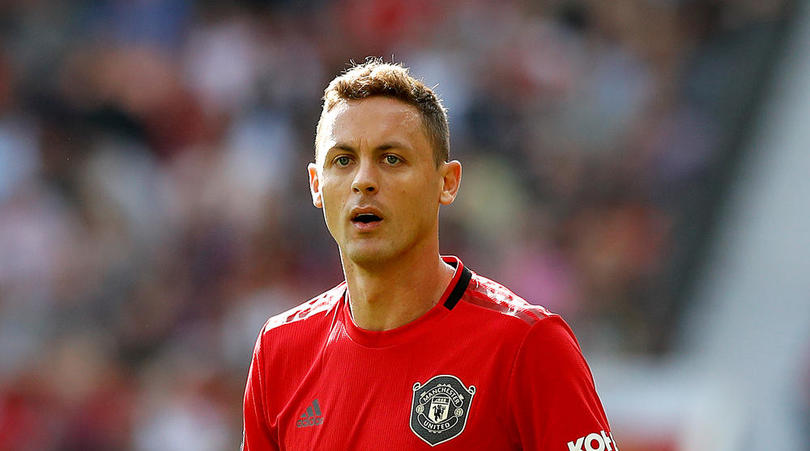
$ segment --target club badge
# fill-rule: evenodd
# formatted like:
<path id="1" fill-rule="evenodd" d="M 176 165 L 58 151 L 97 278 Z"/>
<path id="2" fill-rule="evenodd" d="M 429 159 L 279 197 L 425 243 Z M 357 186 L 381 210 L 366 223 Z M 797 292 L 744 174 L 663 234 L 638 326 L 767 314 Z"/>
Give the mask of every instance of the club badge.
<path id="1" fill-rule="evenodd" d="M 414 383 L 410 416 L 410 428 L 419 437 L 432 446 L 445 442 L 456 437 L 462 433 L 465 427 L 473 397 L 476 391 L 476 386 L 465 387 L 461 380 L 452 375 L 439 375 L 433 377 L 423 385 L 419 382 Z"/>

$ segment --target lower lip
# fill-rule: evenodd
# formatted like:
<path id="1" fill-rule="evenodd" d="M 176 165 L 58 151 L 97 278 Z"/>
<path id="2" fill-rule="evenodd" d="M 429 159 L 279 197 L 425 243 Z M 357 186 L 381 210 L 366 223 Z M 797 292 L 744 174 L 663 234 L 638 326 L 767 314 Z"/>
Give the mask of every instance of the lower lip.
<path id="1" fill-rule="evenodd" d="M 364 232 L 373 230 L 377 228 L 381 225 L 382 221 L 383 220 L 376 221 L 365 223 L 357 221 L 352 222 L 353 226 L 358 230 Z"/>

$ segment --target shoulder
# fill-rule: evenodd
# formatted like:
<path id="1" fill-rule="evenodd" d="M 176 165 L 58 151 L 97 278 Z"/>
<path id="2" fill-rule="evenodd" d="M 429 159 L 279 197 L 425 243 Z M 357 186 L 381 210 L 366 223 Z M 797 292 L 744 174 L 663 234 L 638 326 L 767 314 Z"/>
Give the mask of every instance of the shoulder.
<path id="1" fill-rule="evenodd" d="M 537 372 L 553 366 L 557 375 L 566 374 L 573 378 L 592 383 L 592 377 L 575 334 L 567 322 L 559 315 L 551 312 L 541 306 L 531 304 L 497 282 L 478 275 L 473 275 L 467 290 L 462 298 L 465 304 L 480 308 L 479 310 L 488 312 L 487 323 L 496 324 L 490 327 L 502 337 L 515 340 L 517 346 L 513 370 L 519 373 L 524 373 L 530 377 L 535 377 Z"/>
<path id="2" fill-rule="evenodd" d="M 304 330 L 314 333 L 324 321 L 328 322 L 329 313 L 334 311 L 339 305 L 345 292 L 345 281 L 329 290 L 293 308 L 269 318 L 264 325 L 260 333 L 259 340 L 299 333 Z"/>
<path id="3" fill-rule="evenodd" d="M 472 277 L 465 293 L 461 300 L 466 304 L 488 311 L 491 317 L 508 321 L 519 320 L 529 328 L 544 319 L 559 316 L 550 312 L 542 306 L 531 304 L 501 284 L 478 274 L 473 273 Z"/>
<path id="4" fill-rule="evenodd" d="M 585 368 L 579 344 L 571 328 L 560 315 L 550 312 L 543 306 L 531 304 L 501 284 L 474 273 L 459 305 L 465 305 L 469 314 L 477 316 L 476 327 L 502 339 L 509 340 L 516 345 L 516 358 L 520 360 L 534 361 L 533 365 L 545 365 L 552 362 L 575 368 Z"/>

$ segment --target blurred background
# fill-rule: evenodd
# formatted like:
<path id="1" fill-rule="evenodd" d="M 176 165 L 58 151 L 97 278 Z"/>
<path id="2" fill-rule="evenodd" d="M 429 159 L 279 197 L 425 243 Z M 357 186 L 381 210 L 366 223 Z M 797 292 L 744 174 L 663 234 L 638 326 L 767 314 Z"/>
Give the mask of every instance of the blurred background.
<path id="1" fill-rule="evenodd" d="M 450 111 L 451 155 L 464 163 L 463 187 L 456 203 L 442 211 L 441 247 L 476 271 L 503 283 L 525 298 L 562 314 L 572 326 L 592 367 L 615 436 L 623 451 L 770 450 L 810 449 L 810 174 L 810 32 L 808 9 L 803 2 L 783 0 L 448 0 L 260 0 L 246 1 L 134 0 L 0 0 L 0 450 L 237 450 L 241 436 L 241 400 L 253 343 L 264 320 L 342 281 L 337 249 L 309 197 L 305 167 L 313 156 L 313 141 L 323 87 L 353 61 L 373 55 L 402 62 L 440 94 Z"/>

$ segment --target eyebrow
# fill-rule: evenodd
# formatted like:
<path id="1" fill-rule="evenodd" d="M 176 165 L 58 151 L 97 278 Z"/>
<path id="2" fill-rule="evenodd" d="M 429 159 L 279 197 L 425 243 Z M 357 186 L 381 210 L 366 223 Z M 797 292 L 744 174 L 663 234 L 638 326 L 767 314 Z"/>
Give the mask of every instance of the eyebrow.
<path id="1" fill-rule="evenodd" d="M 324 158 L 329 158 L 331 154 L 335 153 L 337 151 L 341 151 L 353 153 L 356 153 L 356 150 L 351 146 L 347 144 L 343 143 L 339 143 L 333 146 L 332 146 L 324 152 Z"/>
<path id="2" fill-rule="evenodd" d="M 411 147 L 402 143 L 398 141 L 387 141 L 379 145 L 374 148 L 375 151 L 383 151 L 395 148 L 407 149 L 411 149 Z M 348 143 L 341 142 L 334 145 L 327 150 L 327 154 L 332 151 L 337 150 L 341 150 L 356 153 L 356 149 Z"/>
<path id="3" fill-rule="evenodd" d="M 327 153 L 328 151 L 337 150 L 341 150 L 355 152 L 355 148 L 348 144 L 344 143 L 337 143 L 329 149 L 328 149 Z"/>

